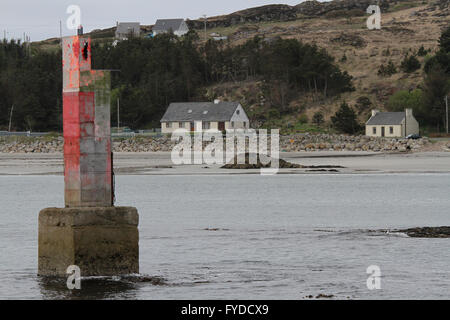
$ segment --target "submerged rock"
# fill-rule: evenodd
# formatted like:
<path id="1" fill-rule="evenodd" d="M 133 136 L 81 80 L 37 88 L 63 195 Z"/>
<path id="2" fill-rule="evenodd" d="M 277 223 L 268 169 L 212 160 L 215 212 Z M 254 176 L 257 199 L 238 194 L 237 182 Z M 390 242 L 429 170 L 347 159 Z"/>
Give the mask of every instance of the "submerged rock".
<path id="1" fill-rule="evenodd" d="M 420 227 L 401 230 L 395 230 L 395 232 L 404 233 L 411 237 L 420 238 L 450 238 L 450 226 L 443 226 L 439 227 L 424 227 L 420 228 Z"/>
<path id="2" fill-rule="evenodd" d="M 235 156 L 233 160 L 229 163 L 221 167 L 225 169 L 252 169 L 269 168 L 271 167 L 271 163 L 275 159 L 268 157 L 268 161 L 263 161 L 269 163 L 264 163 L 260 161 L 259 155 L 253 154 L 245 153 L 245 163 L 238 163 L 240 162 L 238 158 L 240 156 Z M 279 163 L 279 168 L 305 168 L 305 166 L 288 162 L 282 159 L 278 159 Z M 256 163 L 250 163 L 250 156 L 255 157 L 257 159 Z"/>
<path id="3" fill-rule="evenodd" d="M 221 167 L 225 169 L 250 169 L 271 168 L 271 161 L 278 161 L 275 159 L 267 156 L 268 159 L 262 163 L 258 154 L 245 153 L 245 163 L 239 163 L 238 156 L 235 156 L 233 160 L 229 163 Z M 332 166 L 328 165 L 318 166 L 313 165 L 311 166 L 307 166 L 299 164 L 291 163 L 282 159 L 278 159 L 279 163 L 279 168 L 288 169 L 298 168 L 307 169 L 314 169 L 317 171 L 327 169 L 332 169 L 327 171 L 333 172 L 337 172 L 336 168 L 345 168 L 341 166 Z M 257 159 L 257 163 L 250 163 L 250 156 Z"/>

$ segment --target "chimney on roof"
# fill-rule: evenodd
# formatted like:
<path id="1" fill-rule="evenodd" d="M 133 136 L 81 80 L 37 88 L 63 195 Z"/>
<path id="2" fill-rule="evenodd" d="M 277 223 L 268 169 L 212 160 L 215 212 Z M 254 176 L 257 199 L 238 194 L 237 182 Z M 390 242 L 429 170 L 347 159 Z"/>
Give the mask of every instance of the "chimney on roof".
<path id="1" fill-rule="evenodd" d="M 379 114 L 379 110 L 373 109 L 372 112 L 372 117 L 376 115 L 378 112 Z"/>
<path id="2" fill-rule="evenodd" d="M 219 104 L 221 101 L 222 100 L 216 99 L 214 100 L 214 104 Z"/>
<path id="3" fill-rule="evenodd" d="M 408 117 L 412 117 L 413 113 L 413 110 L 411 108 L 407 108 L 406 110 L 405 108 L 405 116 Z"/>

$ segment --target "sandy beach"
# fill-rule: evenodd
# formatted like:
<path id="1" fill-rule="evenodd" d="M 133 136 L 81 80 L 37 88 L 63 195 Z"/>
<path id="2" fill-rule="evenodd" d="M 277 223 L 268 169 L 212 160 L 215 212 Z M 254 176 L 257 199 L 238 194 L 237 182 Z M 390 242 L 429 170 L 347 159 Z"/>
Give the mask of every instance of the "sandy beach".
<path id="1" fill-rule="evenodd" d="M 365 152 L 346 152 L 322 151 L 320 152 L 282 152 L 279 157 L 293 163 L 305 165 L 332 165 L 346 167 L 338 170 L 338 173 L 349 173 L 353 174 L 364 173 L 450 173 L 450 152 L 385 153 Z M 173 165 L 170 156 L 170 152 L 159 152 L 133 153 L 114 153 L 114 166 L 116 175 L 209 175 L 232 174 L 260 174 L 260 169 L 243 170 L 235 169 L 221 169 L 219 165 Z M 63 159 L 61 153 L 45 154 L 12 154 L 0 153 L 0 175 L 63 175 Z M 324 173 L 314 171 L 310 169 L 280 169 L 278 174 Z"/>

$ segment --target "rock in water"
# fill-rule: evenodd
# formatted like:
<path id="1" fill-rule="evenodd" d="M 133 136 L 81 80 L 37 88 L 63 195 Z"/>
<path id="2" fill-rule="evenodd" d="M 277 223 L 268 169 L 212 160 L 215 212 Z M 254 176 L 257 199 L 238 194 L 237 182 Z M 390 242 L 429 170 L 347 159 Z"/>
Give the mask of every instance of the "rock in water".
<path id="1" fill-rule="evenodd" d="M 250 169 L 271 168 L 271 161 L 275 159 L 268 157 L 269 162 L 265 164 L 260 161 L 260 156 L 257 154 L 253 154 L 245 153 L 245 163 L 239 163 L 239 155 L 235 156 L 233 160 L 229 163 L 221 167 L 225 169 Z M 298 164 L 294 164 L 286 161 L 282 159 L 279 159 L 279 168 L 304 168 L 304 166 Z M 256 163 L 250 163 L 251 156 L 256 157 L 257 161 Z"/>
<path id="2" fill-rule="evenodd" d="M 238 156 L 235 156 L 233 160 L 229 163 L 221 167 L 225 169 L 250 169 L 271 168 L 271 161 L 277 161 L 273 158 L 267 157 L 269 162 L 265 164 L 261 162 L 258 154 L 245 153 L 245 163 L 239 163 Z M 345 168 L 340 166 L 332 166 L 328 165 L 320 166 L 306 166 L 299 164 L 291 163 L 282 159 L 278 159 L 279 163 L 279 168 L 284 169 L 292 169 L 297 168 L 308 169 L 306 168 L 313 169 L 328 169 Z M 250 163 L 250 156 L 251 156 L 257 159 L 257 163 Z M 337 170 L 333 170 L 332 172 L 337 172 Z"/>
<path id="3" fill-rule="evenodd" d="M 439 227 L 434 227 L 412 228 L 401 230 L 397 230 L 394 232 L 397 232 L 406 233 L 408 236 L 418 238 L 450 238 L 450 226 L 443 226 Z"/>

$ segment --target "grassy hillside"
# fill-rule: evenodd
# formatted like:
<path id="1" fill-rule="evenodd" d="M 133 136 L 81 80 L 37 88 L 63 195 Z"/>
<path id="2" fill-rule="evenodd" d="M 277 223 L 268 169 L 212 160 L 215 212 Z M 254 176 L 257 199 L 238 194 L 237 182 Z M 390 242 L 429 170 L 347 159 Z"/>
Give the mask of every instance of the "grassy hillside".
<path id="1" fill-rule="evenodd" d="M 443 28 L 449 25 L 450 20 L 449 15 L 448 1 L 423 0 L 425 1 L 405 0 L 401 1 L 389 1 L 389 9 L 382 13 L 382 30 L 368 30 L 366 26 L 367 15 L 363 15 L 362 10 L 335 10 L 317 17 L 298 14 L 293 20 L 292 15 L 270 22 L 271 16 L 255 23 L 254 13 L 250 22 L 242 21 L 233 25 L 211 28 L 207 32 L 207 37 L 211 38 L 212 33 L 228 36 L 227 45 L 233 46 L 241 44 L 257 35 L 269 41 L 278 37 L 287 39 L 293 38 L 325 48 L 336 60 L 341 68 L 353 76 L 355 91 L 331 98 L 326 98 L 319 94 L 311 94 L 294 99 L 290 103 L 290 113 L 279 118 L 268 113 L 271 107 L 265 95 L 261 79 L 252 81 L 223 83 L 206 88 L 201 88 L 200 98 L 208 99 L 239 100 L 255 119 L 260 115 L 266 115 L 266 126 L 290 127 L 299 130 L 322 130 L 304 122 L 310 122 L 314 113 L 321 110 L 327 123 L 344 99 L 352 108 L 360 101 L 356 109 L 361 122 L 366 120 L 372 108 L 385 109 L 388 98 L 398 90 L 411 90 L 421 86 L 422 78 L 422 68 L 409 74 L 400 70 L 400 64 L 406 55 L 416 54 L 421 46 L 430 52 L 426 55 L 417 57 L 423 66 L 429 55 L 433 54 L 438 46 L 438 40 Z M 88 34 L 96 41 L 112 41 L 114 28 L 105 30 L 97 30 Z M 391 60 L 399 72 L 389 77 L 382 77 L 377 74 L 381 64 L 387 64 Z M 58 49 L 58 39 L 50 39 L 33 45 L 49 49 Z M 204 41 L 203 30 L 198 30 L 200 42 Z M 152 26 L 143 26 L 143 30 L 149 31 Z M 212 21 L 227 19 L 221 16 Z M 288 10 L 285 5 L 282 10 Z"/>
<path id="2" fill-rule="evenodd" d="M 366 120 L 372 108 L 385 109 L 386 103 L 390 95 L 399 90 L 411 90 L 420 86 L 422 81 L 422 69 L 411 73 L 405 73 L 400 70 L 400 65 L 405 55 L 416 53 L 422 45 L 432 53 L 436 50 L 442 29 L 450 23 L 448 13 L 421 1 L 411 1 L 392 6 L 388 12 L 382 13 L 382 30 L 368 30 L 366 26 L 367 16 L 341 17 L 334 18 L 322 17 L 283 22 L 268 22 L 213 29 L 210 31 L 229 36 L 232 44 L 242 43 L 248 39 L 257 35 L 262 35 L 266 38 L 280 37 L 285 38 L 295 38 L 307 43 L 313 43 L 325 48 L 338 62 L 342 69 L 349 72 L 354 78 L 355 91 L 333 99 L 325 99 L 313 96 L 305 97 L 291 102 L 294 111 L 291 116 L 280 120 L 278 124 L 287 123 L 297 127 L 304 113 L 310 120 L 315 112 L 321 111 L 327 121 L 335 113 L 342 100 L 346 100 L 353 107 L 359 97 L 367 97 L 371 103 L 364 108 L 357 108 L 361 122 Z M 248 107 L 251 112 L 259 108 L 258 101 L 261 94 L 258 90 L 258 84 L 250 82 L 242 84 L 228 84 L 208 89 L 227 99 L 239 99 L 249 103 Z M 397 68 L 398 72 L 390 77 L 381 77 L 377 75 L 380 64 L 388 64 L 391 60 Z M 428 56 L 418 57 L 422 65 Z"/>

